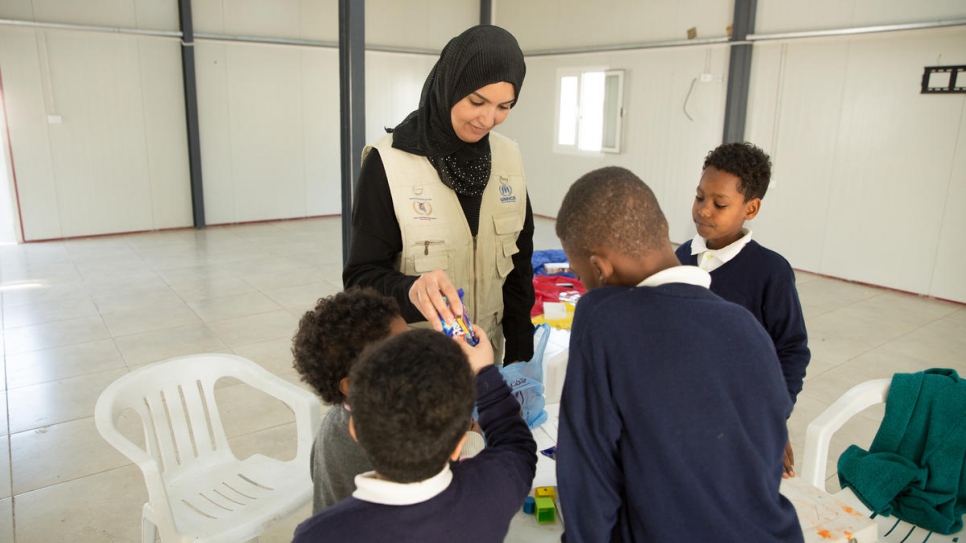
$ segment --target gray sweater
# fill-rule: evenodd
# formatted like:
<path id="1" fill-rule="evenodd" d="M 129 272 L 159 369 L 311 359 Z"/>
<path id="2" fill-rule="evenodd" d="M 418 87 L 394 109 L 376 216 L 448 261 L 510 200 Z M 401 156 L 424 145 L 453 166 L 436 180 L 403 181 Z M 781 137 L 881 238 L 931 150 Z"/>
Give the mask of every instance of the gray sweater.
<path id="1" fill-rule="evenodd" d="M 342 404 L 335 404 L 327 411 L 319 427 L 311 453 L 311 473 L 314 484 L 313 515 L 322 510 L 351 495 L 355 489 L 354 476 L 373 469 L 363 449 L 351 436 L 348 429 L 350 414 Z"/>

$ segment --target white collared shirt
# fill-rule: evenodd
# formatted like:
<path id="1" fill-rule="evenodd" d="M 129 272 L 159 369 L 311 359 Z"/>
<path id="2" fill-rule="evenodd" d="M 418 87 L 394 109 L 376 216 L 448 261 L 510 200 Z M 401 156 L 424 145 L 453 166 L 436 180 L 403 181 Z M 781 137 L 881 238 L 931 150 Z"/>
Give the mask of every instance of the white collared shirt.
<path id="1" fill-rule="evenodd" d="M 720 249 L 715 250 L 707 248 L 706 240 L 698 234 L 692 239 L 691 248 L 691 255 L 697 255 L 697 266 L 708 272 L 713 271 L 735 257 L 744 247 L 747 243 L 751 241 L 752 231 L 746 227 L 742 229 L 743 236 L 738 240 Z"/>
<path id="2" fill-rule="evenodd" d="M 709 288 L 711 283 L 711 276 L 708 272 L 695 266 L 687 265 L 682 265 L 665 269 L 654 274 L 646 278 L 638 284 L 638 286 L 647 287 L 654 287 L 669 283 L 684 283 L 702 287 Z"/>
<path id="3" fill-rule="evenodd" d="M 448 462 L 442 471 L 429 479 L 413 483 L 398 483 L 378 478 L 375 471 L 371 471 L 360 474 L 355 477 L 356 490 L 352 493 L 353 497 L 368 502 L 387 505 L 409 505 L 424 502 L 442 493 L 450 484 L 454 478 Z"/>

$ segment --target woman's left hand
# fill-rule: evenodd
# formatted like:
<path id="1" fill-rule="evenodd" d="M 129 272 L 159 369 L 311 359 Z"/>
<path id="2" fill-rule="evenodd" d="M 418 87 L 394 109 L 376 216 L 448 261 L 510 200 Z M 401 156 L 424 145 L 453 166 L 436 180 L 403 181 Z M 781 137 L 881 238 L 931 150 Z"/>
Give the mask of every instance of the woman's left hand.
<path id="1" fill-rule="evenodd" d="M 462 315 L 463 309 L 457 290 L 443 270 L 436 270 L 421 275 L 412 286 L 409 291 L 409 297 L 411 302 L 437 331 L 442 331 L 443 327 L 440 317 L 448 323 L 453 323 L 457 315 Z"/>

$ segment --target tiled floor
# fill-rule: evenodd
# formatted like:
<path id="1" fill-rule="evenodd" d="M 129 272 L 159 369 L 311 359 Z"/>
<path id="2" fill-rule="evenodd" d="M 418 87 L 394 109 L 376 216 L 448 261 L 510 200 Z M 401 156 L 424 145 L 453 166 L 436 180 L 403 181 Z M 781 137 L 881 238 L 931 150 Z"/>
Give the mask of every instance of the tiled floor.
<path id="1" fill-rule="evenodd" d="M 139 470 L 98 436 L 92 416 L 97 396 L 112 381 L 143 364 L 175 356 L 201 352 L 231 352 L 254 360 L 293 383 L 298 381 L 290 360 L 290 341 L 300 315 L 318 298 L 341 290 L 341 219 L 320 219 L 128 235 L 0 247 L 4 382 L 0 401 L 0 542 L 137 542 L 140 538 L 140 509 L 147 496 Z M 966 307 L 800 273 L 799 287 L 809 330 L 813 357 L 804 389 L 790 422 L 791 438 L 800 456 L 806 424 L 848 388 L 864 380 L 937 366 L 952 367 L 966 374 Z M 247 393 L 240 386 L 221 389 L 221 399 L 234 420 L 228 424 L 233 446 L 244 454 L 259 448 L 280 456 L 292 455 L 294 429 L 287 417 L 264 399 Z M 845 429 L 854 439 L 870 441 L 882 411 L 859 417 Z M 307 507 L 263 536 L 262 542 L 289 542 L 294 526 L 310 512 Z M 537 249 L 559 248 L 550 220 L 537 219 Z M 832 442 L 836 454 L 845 447 L 845 437 Z"/>

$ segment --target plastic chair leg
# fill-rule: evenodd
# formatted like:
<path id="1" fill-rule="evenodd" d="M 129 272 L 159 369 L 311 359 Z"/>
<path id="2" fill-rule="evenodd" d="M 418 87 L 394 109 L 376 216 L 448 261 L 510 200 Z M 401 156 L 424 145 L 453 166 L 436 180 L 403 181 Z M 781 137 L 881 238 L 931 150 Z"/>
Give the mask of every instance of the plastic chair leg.
<path id="1" fill-rule="evenodd" d="M 156 525 L 145 517 L 142 517 L 142 543 L 155 543 L 157 536 L 157 529 Z"/>

